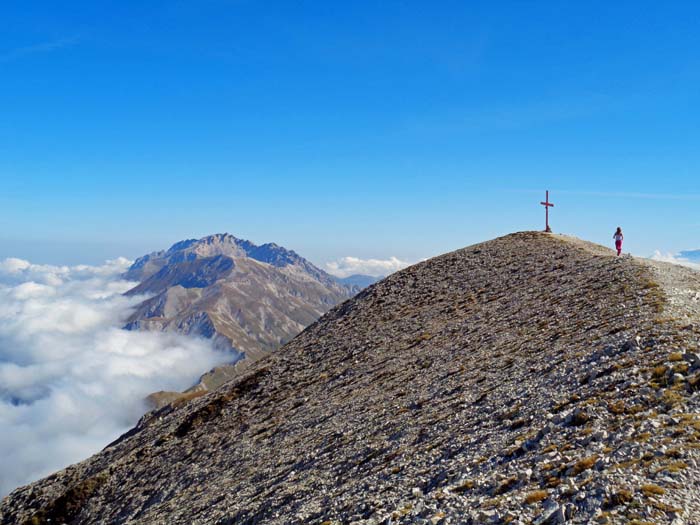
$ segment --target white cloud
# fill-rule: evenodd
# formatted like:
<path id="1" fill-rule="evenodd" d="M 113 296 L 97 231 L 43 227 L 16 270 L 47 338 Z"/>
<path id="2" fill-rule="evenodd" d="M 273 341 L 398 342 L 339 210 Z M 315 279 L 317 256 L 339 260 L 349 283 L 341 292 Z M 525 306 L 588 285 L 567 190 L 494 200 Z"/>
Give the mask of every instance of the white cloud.
<path id="1" fill-rule="evenodd" d="M 37 265 L 18 259 L 0 260 L 0 429 L 0 497 L 19 485 L 32 481 L 95 453 L 133 426 L 146 409 L 143 398 L 156 390 L 182 390 L 192 385 L 201 373 L 225 361 L 228 356 L 215 350 L 210 341 L 170 333 L 130 332 L 120 328 L 133 307 L 143 298 L 125 297 L 121 294 L 134 285 L 118 278 L 130 262 L 120 258 L 101 266 L 57 266 Z"/>
<path id="2" fill-rule="evenodd" d="M 393 256 L 387 259 L 364 259 L 348 256 L 325 264 L 328 272 L 338 277 L 346 277 L 356 274 L 368 275 L 376 277 L 381 276 L 386 276 L 410 265 L 411 263 L 400 260 Z"/>
<path id="3" fill-rule="evenodd" d="M 693 262 L 687 259 L 676 254 L 668 253 L 663 253 L 658 250 L 656 250 L 650 259 L 658 261 L 667 262 L 689 267 L 695 269 L 700 270 L 700 263 Z"/>
<path id="4" fill-rule="evenodd" d="M 26 56 L 41 53 L 46 53 L 62 49 L 71 46 L 78 42 L 78 37 L 73 37 L 71 38 L 63 38 L 55 40 L 27 46 L 13 49 L 0 54 L 0 63 L 8 62 L 19 59 Z"/>

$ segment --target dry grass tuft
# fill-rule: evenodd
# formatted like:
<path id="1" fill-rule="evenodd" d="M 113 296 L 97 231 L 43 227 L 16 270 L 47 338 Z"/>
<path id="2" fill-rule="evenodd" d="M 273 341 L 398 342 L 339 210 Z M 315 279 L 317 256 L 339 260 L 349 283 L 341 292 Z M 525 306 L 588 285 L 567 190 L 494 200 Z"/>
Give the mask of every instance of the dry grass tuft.
<path id="1" fill-rule="evenodd" d="M 667 491 L 658 485 L 652 484 L 641 485 L 640 490 L 645 496 L 649 497 L 655 495 L 663 495 Z"/>
<path id="2" fill-rule="evenodd" d="M 576 476 L 587 470 L 588 470 L 594 466 L 599 457 L 596 453 L 583 459 L 574 464 L 571 468 L 571 475 Z"/>
<path id="3" fill-rule="evenodd" d="M 539 490 L 529 493 L 524 499 L 525 504 L 531 504 L 540 502 L 546 499 L 549 495 L 548 491 L 544 490 Z"/>

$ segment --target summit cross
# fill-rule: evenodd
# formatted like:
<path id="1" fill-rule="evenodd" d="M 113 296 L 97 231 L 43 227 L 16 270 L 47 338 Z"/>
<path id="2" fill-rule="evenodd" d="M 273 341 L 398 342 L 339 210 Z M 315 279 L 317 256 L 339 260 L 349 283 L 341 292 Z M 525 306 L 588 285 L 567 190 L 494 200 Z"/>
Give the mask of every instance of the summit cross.
<path id="1" fill-rule="evenodd" d="M 550 232 L 552 231 L 549 225 L 548 218 L 549 207 L 553 207 L 554 205 L 555 204 L 549 202 L 549 192 L 547 189 L 546 193 L 546 197 L 545 201 L 540 203 L 541 205 L 545 206 L 546 216 L 546 223 L 545 232 Z"/>

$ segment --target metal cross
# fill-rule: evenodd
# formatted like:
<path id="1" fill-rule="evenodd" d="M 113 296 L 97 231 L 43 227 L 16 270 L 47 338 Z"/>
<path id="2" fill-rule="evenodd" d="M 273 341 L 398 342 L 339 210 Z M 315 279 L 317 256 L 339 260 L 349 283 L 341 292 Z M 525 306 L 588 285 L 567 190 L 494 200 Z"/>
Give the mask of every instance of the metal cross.
<path id="1" fill-rule="evenodd" d="M 546 199 L 545 201 L 540 203 L 541 205 L 545 206 L 546 216 L 546 225 L 545 232 L 550 232 L 552 231 L 549 225 L 548 218 L 549 207 L 553 207 L 554 205 L 555 204 L 549 202 L 549 192 L 547 189 L 546 194 Z"/>

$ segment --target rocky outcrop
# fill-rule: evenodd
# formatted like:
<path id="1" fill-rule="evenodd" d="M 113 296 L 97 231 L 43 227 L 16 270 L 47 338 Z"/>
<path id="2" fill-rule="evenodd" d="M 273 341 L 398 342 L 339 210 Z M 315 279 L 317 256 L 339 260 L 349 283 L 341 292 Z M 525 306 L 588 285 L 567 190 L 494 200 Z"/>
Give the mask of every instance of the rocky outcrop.
<path id="1" fill-rule="evenodd" d="M 538 233 L 518 233 L 444 255 L 394 274 L 332 310 L 277 352 L 248 366 L 242 375 L 209 394 L 196 395 L 146 415 L 136 428 L 94 457 L 13 493 L 0 504 L 0 523 L 150 523 L 278 524 L 517 523 L 697 523 L 700 512 L 700 355 L 697 293 L 700 289 L 699 274 L 689 269 L 613 255 L 610 250 L 570 238 Z"/>

